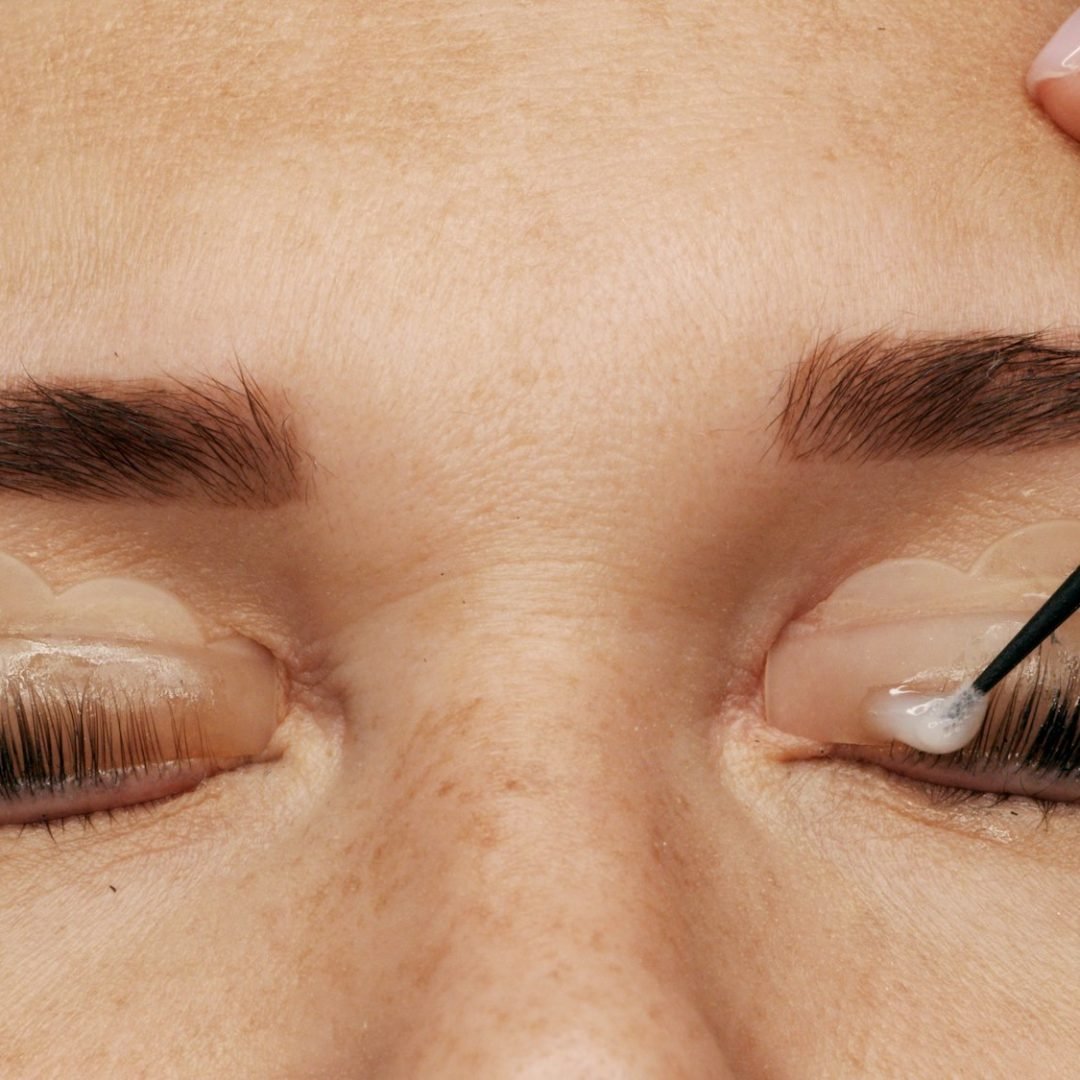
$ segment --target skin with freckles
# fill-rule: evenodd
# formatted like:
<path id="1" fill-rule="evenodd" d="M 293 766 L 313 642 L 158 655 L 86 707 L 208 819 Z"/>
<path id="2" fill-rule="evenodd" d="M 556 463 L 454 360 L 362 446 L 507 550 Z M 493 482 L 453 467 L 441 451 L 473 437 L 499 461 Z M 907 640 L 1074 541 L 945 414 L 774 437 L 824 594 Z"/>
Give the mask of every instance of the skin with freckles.
<path id="1" fill-rule="evenodd" d="M 43 0 L 10 6 L 0 41 L 0 335 L 4 380 L 234 379 L 238 364 L 289 417 L 307 481 L 300 496 L 235 507 L 197 498 L 1 494 L 0 546 L 60 590 L 94 577 L 128 577 L 171 591 L 203 623 L 259 643 L 287 673 L 278 759 L 228 772 L 158 805 L 43 829 L 0 829 L 0 1070 L 5 1076 L 742 1077 L 1066 1076 L 1080 1049 L 1073 985 L 1080 960 L 1080 817 L 1022 800 L 952 802 L 868 764 L 813 754 L 763 722 L 763 663 L 785 627 L 861 568 L 904 557 L 969 567 L 993 538 L 1034 523 L 1080 517 L 1076 446 L 865 461 L 790 460 L 769 430 L 787 367 L 830 334 L 952 335 L 1078 325 L 1080 184 L 1073 152 L 1025 95 L 1020 73 L 1065 12 L 1038 19 L 1002 0 L 712 5 L 588 0 L 565 5 L 269 0 L 231 4 Z"/>

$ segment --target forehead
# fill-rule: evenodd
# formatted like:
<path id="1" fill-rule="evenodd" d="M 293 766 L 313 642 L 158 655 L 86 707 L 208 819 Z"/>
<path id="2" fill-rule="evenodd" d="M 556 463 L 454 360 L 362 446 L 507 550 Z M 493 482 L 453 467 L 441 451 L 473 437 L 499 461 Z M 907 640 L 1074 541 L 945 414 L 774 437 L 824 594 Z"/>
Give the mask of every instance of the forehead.
<path id="1" fill-rule="evenodd" d="M 401 338 L 404 317 L 415 353 L 446 356 L 463 325 L 500 347 L 527 321 L 552 356 L 568 334 L 576 345 L 624 320 L 610 348 L 621 357 L 665 344 L 643 339 L 638 323 L 697 333 L 702 352 L 740 345 L 753 358 L 836 329 L 1070 322 L 1077 164 L 1024 101 L 1020 72 L 1044 32 L 1013 5 L 972 0 L 897 5 L 874 2 L 717 5 L 587 0 L 573 5 L 446 3 L 81 4 L 48 0 L 13 8 L 0 50 L 4 281 L 0 327 L 31 354 L 44 324 L 61 336 L 66 308 L 81 315 L 80 343 L 200 341 L 201 349 L 254 345 L 255 327 L 293 349 L 334 332 L 356 344 Z"/>

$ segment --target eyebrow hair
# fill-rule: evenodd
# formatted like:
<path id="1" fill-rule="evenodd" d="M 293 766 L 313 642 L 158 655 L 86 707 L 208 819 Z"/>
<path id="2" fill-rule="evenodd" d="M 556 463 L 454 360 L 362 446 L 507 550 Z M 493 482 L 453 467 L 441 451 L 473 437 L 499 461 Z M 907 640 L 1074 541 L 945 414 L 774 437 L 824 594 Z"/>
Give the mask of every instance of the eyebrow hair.
<path id="1" fill-rule="evenodd" d="M 237 386 L 213 378 L 194 383 L 179 381 L 107 381 L 80 383 L 43 381 L 32 378 L 0 387 L 0 491 L 94 501 L 133 499 L 156 501 L 186 498 L 222 505 L 251 508 L 277 506 L 299 495 L 299 458 L 287 418 L 276 417 L 267 398 L 250 376 L 239 369 Z"/>
<path id="2" fill-rule="evenodd" d="M 1080 341 L 1072 345 L 1061 332 L 1042 331 L 1028 334 L 978 334 L 957 337 L 897 338 L 881 332 L 846 343 L 834 336 L 820 344 L 792 370 L 781 390 L 783 405 L 774 423 L 777 440 L 786 454 L 796 459 L 825 458 L 858 461 L 903 457 L 919 457 L 963 451 L 1007 451 L 1032 449 L 1080 439 Z"/>

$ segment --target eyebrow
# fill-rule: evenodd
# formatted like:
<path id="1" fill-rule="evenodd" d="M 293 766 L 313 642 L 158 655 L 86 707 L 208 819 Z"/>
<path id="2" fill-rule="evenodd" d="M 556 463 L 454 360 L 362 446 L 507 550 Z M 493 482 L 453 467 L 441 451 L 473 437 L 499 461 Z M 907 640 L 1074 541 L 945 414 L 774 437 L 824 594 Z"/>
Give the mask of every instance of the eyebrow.
<path id="1" fill-rule="evenodd" d="M 152 502 L 184 498 L 249 509 L 276 506 L 300 495 L 299 457 L 287 417 L 278 416 L 251 376 L 238 370 L 236 386 L 212 378 L 200 382 L 160 381 L 49 382 L 30 378 L 0 387 L 0 492 L 91 501 L 136 499 Z"/>
<path id="2" fill-rule="evenodd" d="M 792 370 L 781 390 L 782 406 L 773 426 L 784 454 L 795 459 L 821 458 L 854 461 L 923 457 L 956 452 L 1025 450 L 1080 440 L 1080 341 L 1071 342 L 1060 332 L 1043 331 L 1027 334 L 979 334 L 955 337 L 899 338 L 880 332 L 847 343 L 834 336 L 819 344 Z"/>

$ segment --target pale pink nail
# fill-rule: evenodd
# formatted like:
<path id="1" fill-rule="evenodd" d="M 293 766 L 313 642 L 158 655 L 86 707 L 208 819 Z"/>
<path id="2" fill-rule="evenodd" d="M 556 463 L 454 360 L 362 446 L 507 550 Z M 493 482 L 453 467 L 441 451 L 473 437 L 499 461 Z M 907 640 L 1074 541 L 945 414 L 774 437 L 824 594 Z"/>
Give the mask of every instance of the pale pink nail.
<path id="1" fill-rule="evenodd" d="M 1063 24 L 1035 59 L 1029 70 L 1026 81 L 1028 92 L 1035 96 L 1037 85 L 1048 79 L 1059 78 L 1080 72 L 1080 11 L 1077 11 Z"/>

